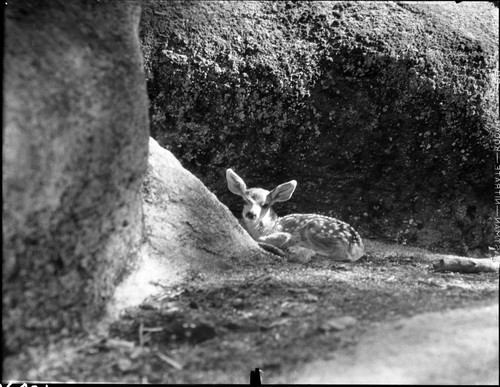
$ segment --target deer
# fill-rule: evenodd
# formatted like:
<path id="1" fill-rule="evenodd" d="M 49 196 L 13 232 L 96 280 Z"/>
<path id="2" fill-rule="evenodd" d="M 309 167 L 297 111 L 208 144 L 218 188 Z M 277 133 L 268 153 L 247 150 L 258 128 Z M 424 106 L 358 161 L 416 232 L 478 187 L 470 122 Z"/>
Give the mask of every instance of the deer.
<path id="1" fill-rule="evenodd" d="M 364 256 L 364 246 L 360 236 L 350 225 L 335 218 L 317 214 L 292 214 L 281 217 L 276 214 L 272 207 L 276 202 L 284 202 L 290 199 L 296 188 L 297 180 L 292 180 L 277 186 L 271 191 L 260 188 L 247 188 L 245 181 L 230 168 L 225 171 L 229 190 L 244 199 L 242 214 L 244 224 L 249 234 L 261 247 L 278 255 L 287 256 L 283 251 L 306 250 L 313 255 L 317 254 L 325 256 L 334 261 L 354 262 Z"/>

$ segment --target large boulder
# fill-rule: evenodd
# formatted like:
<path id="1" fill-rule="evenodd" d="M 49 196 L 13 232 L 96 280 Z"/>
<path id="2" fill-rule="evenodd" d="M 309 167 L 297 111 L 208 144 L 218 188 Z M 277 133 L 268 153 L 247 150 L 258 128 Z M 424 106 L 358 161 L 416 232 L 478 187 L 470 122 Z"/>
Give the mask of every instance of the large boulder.
<path id="1" fill-rule="evenodd" d="M 23 343 L 41 344 L 54 334 L 68 335 L 92 325 L 103 312 L 105 304 L 112 298 L 115 287 L 127 272 L 127 266 L 135 260 L 142 233 L 142 211 L 139 191 L 147 165 L 148 129 L 147 100 L 142 61 L 137 32 L 141 8 L 133 2 L 100 1 L 26 0 L 8 3 L 5 8 L 3 170 L 3 314 L 2 319 L 5 354 L 19 351 Z"/>
<path id="2" fill-rule="evenodd" d="M 232 167 L 253 185 L 268 189 L 291 179 L 299 181 L 292 200 L 282 204 L 283 212 L 316 212 L 337 217 L 353 225 L 363 236 L 390 240 L 464 254 L 484 256 L 493 244 L 493 214 L 491 207 L 494 185 L 491 167 L 493 160 L 493 134 L 498 125 L 498 8 L 489 2 L 321 2 L 299 1 L 289 2 L 242 1 L 238 2 L 149 2 L 144 5 L 141 38 L 147 72 L 152 136 L 169 149 L 237 214 L 240 210 L 238 198 L 230 193 L 219 176 L 220 169 Z"/>
<path id="3" fill-rule="evenodd" d="M 243 228 L 227 207 L 221 203 L 215 195 L 207 189 L 199 179 L 184 168 L 171 152 L 161 147 L 154 139 L 150 137 L 149 148 L 148 167 L 141 190 L 144 215 L 144 242 L 141 246 L 139 258 L 130 275 L 117 287 L 115 297 L 109 307 L 110 317 L 115 316 L 125 308 L 141 303 L 145 298 L 187 279 L 200 274 L 208 276 L 212 272 L 225 270 L 236 265 L 244 270 L 247 265 L 254 265 L 266 259 L 275 259 L 274 256 L 260 249 L 258 245 Z M 220 179 L 225 180 L 225 170 L 220 170 Z"/>

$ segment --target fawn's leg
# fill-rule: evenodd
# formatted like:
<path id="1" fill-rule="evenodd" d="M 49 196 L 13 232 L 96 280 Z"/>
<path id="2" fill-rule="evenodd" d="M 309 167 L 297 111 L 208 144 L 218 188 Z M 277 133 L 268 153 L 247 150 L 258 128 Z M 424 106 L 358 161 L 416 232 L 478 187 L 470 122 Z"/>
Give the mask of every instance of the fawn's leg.
<path id="1" fill-rule="evenodd" d="M 272 245 L 279 248 L 287 248 L 286 244 L 289 242 L 292 237 L 293 236 L 289 233 L 283 232 L 277 232 L 266 236 L 262 236 L 257 239 L 258 242 L 261 242 L 267 244 Z"/>
<path id="2" fill-rule="evenodd" d="M 286 253 L 284 252 L 279 248 L 273 245 L 267 243 L 259 242 L 258 243 L 258 244 L 261 248 L 265 250 L 281 257 L 286 257 Z"/>

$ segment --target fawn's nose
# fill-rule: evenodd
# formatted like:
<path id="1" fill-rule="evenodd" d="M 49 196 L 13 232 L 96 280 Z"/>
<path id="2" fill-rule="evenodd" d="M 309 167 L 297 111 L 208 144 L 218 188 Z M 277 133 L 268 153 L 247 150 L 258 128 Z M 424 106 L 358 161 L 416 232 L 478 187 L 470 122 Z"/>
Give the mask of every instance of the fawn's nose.
<path id="1" fill-rule="evenodd" d="M 256 218 L 256 214 L 254 212 L 250 211 L 246 213 L 246 217 L 250 220 L 254 220 Z"/>

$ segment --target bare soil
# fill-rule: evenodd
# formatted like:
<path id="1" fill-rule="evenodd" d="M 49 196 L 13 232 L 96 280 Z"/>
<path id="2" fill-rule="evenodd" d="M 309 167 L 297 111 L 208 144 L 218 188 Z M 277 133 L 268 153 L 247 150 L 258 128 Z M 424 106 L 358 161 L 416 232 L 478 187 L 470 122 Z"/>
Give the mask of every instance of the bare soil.
<path id="1" fill-rule="evenodd" d="M 265 383 L 290 381 L 289 377 L 310 363 L 356 347 L 361 339 L 368 333 L 402 319 L 429 312 L 486 306 L 498 303 L 498 273 L 463 274 L 433 272 L 432 261 L 441 256 L 421 249 L 366 241 L 368 255 L 355 263 L 333 263 L 316 258 L 305 264 L 281 259 L 249 267 L 232 269 L 220 274 L 196 275 L 173 288 L 166 288 L 137 307 L 125 310 L 107 332 L 63 340 L 46 351 L 39 348 L 29 348 L 30 358 L 7 358 L 4 363 L 4 378 L 44 381 L 195 383 L 249 383 L 250 371 L 258 367 L 264 372 Z"/>

